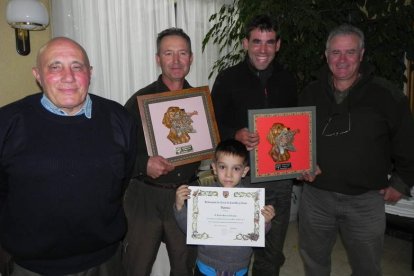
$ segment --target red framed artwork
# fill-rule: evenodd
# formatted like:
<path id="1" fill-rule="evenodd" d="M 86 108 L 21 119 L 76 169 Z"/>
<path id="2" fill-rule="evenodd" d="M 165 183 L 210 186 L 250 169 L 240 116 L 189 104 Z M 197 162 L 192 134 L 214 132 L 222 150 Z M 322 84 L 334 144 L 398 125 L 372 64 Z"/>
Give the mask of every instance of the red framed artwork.
<path id="1" fill-rule="evenodd" d="M 260 138 L 260 142 L 258 146 L 250 152 L 251 182 L 261 182 L 284 179 L 295 178 L 306 171 L 314 171 L 316 164 L 316 144 L 315 121 L 315 106 L 309 107 L 279 108 L 272 109 L 248 110 L 249 122 L 249 131 L 258 133 Z"/>
<path id="2" fill-rule="evenodd" d="M 209 90 L 207 86 L 194 88 L 137 96 L 138 105 L 141 116 L 148 154 L 151 156 L 159 155 L 164 157 L 175 165 L 181 165 L 211 158 L 213 157 L 214 151 L 219 141 L 219 136 L 213 108 Z"/>

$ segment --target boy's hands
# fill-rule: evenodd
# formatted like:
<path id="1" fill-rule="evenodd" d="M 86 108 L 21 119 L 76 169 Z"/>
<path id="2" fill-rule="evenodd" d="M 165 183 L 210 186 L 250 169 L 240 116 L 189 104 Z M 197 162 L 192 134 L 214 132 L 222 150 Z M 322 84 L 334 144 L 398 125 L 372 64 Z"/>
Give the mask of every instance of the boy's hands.
<path id="1" fill-rule="evenodd" d="M 261 210 L 261 214 L 263 215 L 265 219 L 265 223 L 269 223 L 273 218 L 275 215 L 275 211 L 273 206 L 271 205 L 265 205 L 263 209 Z"/>
<path id="2" fill-rule="evenodd" d="M 187 187 L 190 187 L 187 185 L 183 185 L 179 187 L 178 187 L 176 191 L 176 196 L 175 205 L 177 210 L 180 211 L 184 205 L 185 201 L 186 200 L 190 198 L 190 196 L 191 190 Z"/>

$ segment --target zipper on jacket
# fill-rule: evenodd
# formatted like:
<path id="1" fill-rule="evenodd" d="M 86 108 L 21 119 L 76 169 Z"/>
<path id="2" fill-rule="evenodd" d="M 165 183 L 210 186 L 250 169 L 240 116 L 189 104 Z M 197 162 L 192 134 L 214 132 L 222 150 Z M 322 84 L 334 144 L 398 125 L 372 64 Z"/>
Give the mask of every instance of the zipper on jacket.
<path id="1" fill-rule="evenodd" d="M 260 72 L 258 71 L 257 70 L 256 75 L 260 81 L 261 84 L 264 89 L 264 94 L 265 98 L 264 103 L 264 107 L 267 108 L 269 104 L 268 103 L 268 92 L 266 87 L 267 83 L 267 78 L 265 81 L 262 77 L 261 79 Z"/>

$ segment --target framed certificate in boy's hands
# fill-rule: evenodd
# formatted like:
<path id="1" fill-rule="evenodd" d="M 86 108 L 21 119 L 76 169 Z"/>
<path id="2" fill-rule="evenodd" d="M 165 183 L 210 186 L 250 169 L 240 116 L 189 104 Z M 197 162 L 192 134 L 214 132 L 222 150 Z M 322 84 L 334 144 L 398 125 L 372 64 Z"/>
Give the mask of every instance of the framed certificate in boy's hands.
<path id="1" fill-rule="evenodd" d="M 187 244 L 234 246 L 264 247 L 265 235 L 265 222 L 261 210 L 264 206 L 265 188 L 234 188 L 212 187 L 190 186 L 191 195 L 187 202 L 188 206 L 187 221 Z"/>

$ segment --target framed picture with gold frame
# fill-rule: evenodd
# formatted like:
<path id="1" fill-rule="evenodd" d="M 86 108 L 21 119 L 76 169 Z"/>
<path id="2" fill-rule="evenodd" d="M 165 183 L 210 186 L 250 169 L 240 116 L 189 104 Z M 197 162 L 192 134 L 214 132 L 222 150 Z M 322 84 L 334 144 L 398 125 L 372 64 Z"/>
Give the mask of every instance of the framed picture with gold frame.
<path id="1" fill-rule="evenodd" d="M 151 156 L 159 155 L 164 157 L 175 165 L 180 165 L 212 158 L 216 147 L 219 141 L 219 135 L 209 90 L 207 86 L 174 91 L 137 96 L 139 110 L 142 120 L 143 127 L 148 153 Z"/>
<path id="2" fill-rule="evenodd" d="M 315 120 L 315 107 L 302 107 L 248 110 L 249 125 L 249 131 L 253 132 L 257 132 L 260 138 L 260 142 L 258 146 L 250 152 L 251 178 L 251 182 L 261 182 L 284 179 L 295 178 L 307 170 L 314 171 L 316 164 L 316 143 Z"/>

